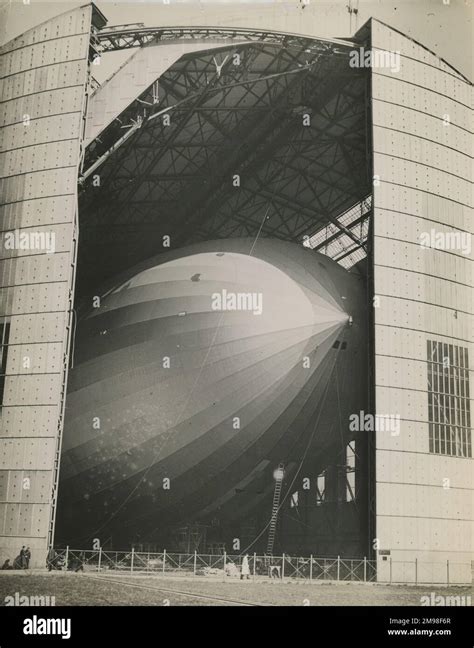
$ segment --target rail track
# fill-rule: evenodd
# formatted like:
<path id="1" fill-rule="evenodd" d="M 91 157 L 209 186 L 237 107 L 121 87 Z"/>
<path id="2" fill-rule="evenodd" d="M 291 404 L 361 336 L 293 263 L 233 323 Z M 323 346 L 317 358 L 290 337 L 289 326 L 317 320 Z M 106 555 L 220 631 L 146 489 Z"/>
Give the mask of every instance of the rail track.
<path id="1" fill-rule="evenodd" d="M 208 600 L 225 604 L 231 605 L 258 607 L 262 604 L 248 601 L 243 601 L 210 595 L 198 594 L 186 591 L 171 589 L 136 583 L 131 583 L 124 580 L 119 580 L 103 576 L 91 575 L 87 574 L 86 577 L 93 579 L 100 580 L 143 590 L 159 592 L 164 592 L 168 594 L 174 594 L 193 599 Z"/>

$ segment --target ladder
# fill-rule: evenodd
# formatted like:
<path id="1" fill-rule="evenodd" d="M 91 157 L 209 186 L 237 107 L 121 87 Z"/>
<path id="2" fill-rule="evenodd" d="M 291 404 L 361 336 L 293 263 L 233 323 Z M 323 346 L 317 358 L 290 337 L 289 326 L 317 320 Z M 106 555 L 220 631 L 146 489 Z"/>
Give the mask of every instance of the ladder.
<path id="1" fill-rule="evenodd" d="M 278 513 L 280 505 L 280 500 L 283 481 L 284 473 L 284 464 L 280 463 L 277 469 L 274 473 L 275 484 L 273 497 L 272 512 L 269 528 L 267 544 L 267 554 L 272 556 L 276 532 Z"/>

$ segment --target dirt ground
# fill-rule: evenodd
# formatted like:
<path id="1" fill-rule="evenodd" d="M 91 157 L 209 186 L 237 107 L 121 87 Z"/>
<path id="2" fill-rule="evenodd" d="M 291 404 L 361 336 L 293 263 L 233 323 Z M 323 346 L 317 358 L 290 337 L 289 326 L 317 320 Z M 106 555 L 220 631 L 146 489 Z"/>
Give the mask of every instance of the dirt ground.
<path id="1" fill-rule="evenodd" d="M 55 596 L 55 605 L 103 606 L 124 605 L 177 606 L 260 605 L 319 606 L 338 605 L 347 606 L 356 605 L 377 606 L 390 605 L 401 606 L 422 604 L 423 596 L 435 595 L 472 597 L 472 587 L 410 586 L 356 583 L 308 582 L 293 580 L 285 581 L 262 579 L 244 581 L 197 577 L 136 576 L 102 573 L 35 573 L 31 572 L 0 574 L 0 605 L 5 605 L 5 596 Z"/>

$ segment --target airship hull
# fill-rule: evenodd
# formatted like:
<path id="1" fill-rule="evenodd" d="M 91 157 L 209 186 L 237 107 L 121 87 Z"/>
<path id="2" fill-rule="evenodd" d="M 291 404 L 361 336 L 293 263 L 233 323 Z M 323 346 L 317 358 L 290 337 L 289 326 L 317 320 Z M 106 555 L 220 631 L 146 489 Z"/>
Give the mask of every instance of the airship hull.
<path id="1" fill-rule="evenodd" d="M 135 537 L 164 538 L 168 529 L 194 521 L 217 520 L 219 525 L 235 527 L 265 500 L 272 488 L 274 467 L 284 461 L 290 473 L 319 471 L 326 457 L 350 439 L 348 415 L 361 404 L 366 351 L 364 282 L 357 274 L 349 273 L 329 259 L 295 244 L 265 239 L 255 244 L 248 239 L 209 241 L 162 254 L 133 269 L 109 285 L 77 325 L 74 366 L 70 373 L 61 463 L 58 535 L 70 541 L 112 535 L 124 543 Z M 347 379 L 361 374 L 360 382 Z"/>

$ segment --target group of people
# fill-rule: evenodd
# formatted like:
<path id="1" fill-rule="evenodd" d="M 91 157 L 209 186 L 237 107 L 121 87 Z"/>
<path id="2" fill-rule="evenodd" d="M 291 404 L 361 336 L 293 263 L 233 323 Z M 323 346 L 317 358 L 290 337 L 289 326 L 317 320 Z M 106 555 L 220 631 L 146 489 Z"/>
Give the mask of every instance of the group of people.
<path id="1" fill-rule="evenodd" d="M 2 570 L 17 569 L 28 569 L 31 558 L 31 553 L 30 548 L 26 546 L 22 546 L 19 554 L 14 560 L 12 566 L 10 563 L 10 559 L 6 559 L 3 564 L 1 568 Z"/>
<path id="2" fill-rule="evenodd" d="M 57 570 L 66 570 L 78 572 L 80 571 L 84 572 L 85 553 L 81 551 L 79 555 L 73 554 L 69 554 L 69 558 L 64 552 L 59 553 L 53 548 L 51 548 L 47 557 L 46 564 L 48 571 Z"/>

